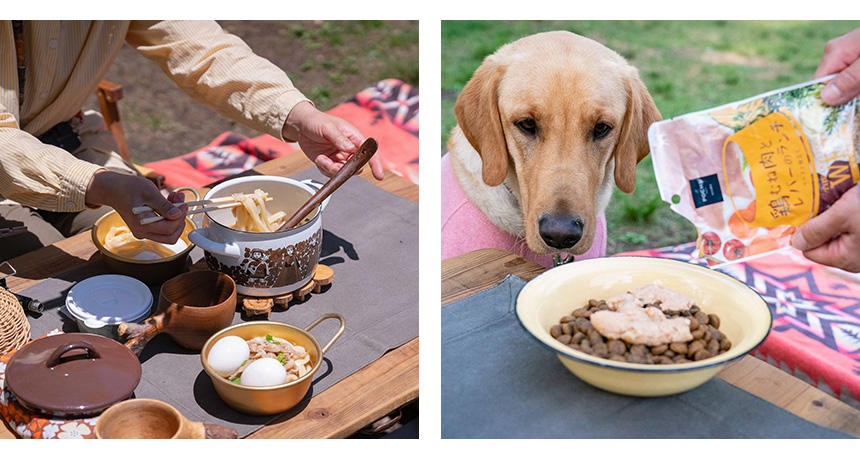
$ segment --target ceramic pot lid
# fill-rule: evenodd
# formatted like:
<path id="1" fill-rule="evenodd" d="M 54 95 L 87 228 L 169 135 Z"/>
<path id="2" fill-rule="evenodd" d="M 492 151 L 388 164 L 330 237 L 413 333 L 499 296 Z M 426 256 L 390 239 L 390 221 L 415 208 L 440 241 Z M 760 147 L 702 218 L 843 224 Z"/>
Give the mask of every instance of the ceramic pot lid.
<path id="1" fill-rule="evenodd" d="M 153 297 L 149 288 L 139 280 L 127 276 L 110 274 L 95 276 L 81 281 L 72 287 L 66 297 L 66 307 L 71 314 L 82 321 L 89 327 L 95 328 L 127 322 L 132 322 L 148 315 L 153 302 Z"/>
<path id="2" fill-rule="evenodd" d="M 24 346 L 11 357 L 6 370 L 6 388 L 28 409 L 62 416 L 81 415 L 93 415 L 130 396 L 138 384 L 141 377 L 141 366 L 137 357 L 125 346 L 108 338 L 93 334 L 67 333 L 38 339 Z"/>

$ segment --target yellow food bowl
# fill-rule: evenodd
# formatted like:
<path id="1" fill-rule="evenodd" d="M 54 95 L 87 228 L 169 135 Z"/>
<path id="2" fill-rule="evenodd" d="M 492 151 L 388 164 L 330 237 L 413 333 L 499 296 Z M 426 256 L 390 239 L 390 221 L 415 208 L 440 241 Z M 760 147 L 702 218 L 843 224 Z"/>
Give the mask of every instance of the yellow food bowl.
<path id="1" fill-rule="evenodd" d="M 771 329 L 772 315 L 765 301 L 752 289 L 731 277 L 707 268 L 674 260 L 642 257 L 609 257 L 576 262 L 551 269 L 527 283 L 518 296 L 516 310 L 518 318 L 525 329 L 544 345 L 554 351 L 565 366 L 575 375 L 589 384 L 607 391 L 634 396 L 664 396 L 683 392 L 699 386 L 715 375 L 728 363 L 741 357 L 761 344 Z M 704 312 L 717 314 L 720 318 L 720 329 L 733 344 L 728 351 L 708 359 L 684 364 L 658 365 L 624 363 L 601 358 L 571 348 L 554 339 L 549 332 L 550 327 L 559 322 L 560 318 L 585 305 L 589 299 L 607 299 L 652 282 L 690 297 Z"/>
<path id="2" fill-rule="evenodd" d="M 115 211 L 111 211 L 100 218 L 95 222 L 91 230 L 91 238 L 98 251 L 103 255 L 107 266 L 116 273 L 137 278 L 145 283 L 158 284 L 187 270 L 190 263 L 189 254 L 195 245 L 188 240 L 188 233 L 197 227 L 190 218 L 186 217 L 185 227 L 176 245 L 178 249 L 173 255 L 160 259 L 142 260 L 126 257 L 108 250 L 105 246 L 105 238 L 112 227 L 128 227 L 121 216 Z"/>
<path id="3" fill-rule="evenodd" d="M 257 321 L 238 324 L 226 328 L 211 336 L 204 345 L 200 355 L 204 370 L 210 377 L 217 394 L 231 407 L 241 412 L 258 415 L 268 415 L 281 413 L 297 405 L 307 393 L 314 375 L 319 368 L 328 349 L 338 339 L 345 329 L 344 318 L 340 314 L 330 313 L 322 316 L 304 329 L 285 323 L 269 321 Z M 254 387 L 232 382 L 218 375 L 208 363 L 208 353 L 217 340 L 229 335 L 237 336 L 247 340 L 257 337 L 269 335 L 286 339 L 295 345 L 301 346 L 311 355 L 312 369 L 306 374 L 297 380 L 279 385 Z M 326 319 L 337 319 L 340 323 L 339 329 L 324 347 L 317 340 L 309 331 Z"/>

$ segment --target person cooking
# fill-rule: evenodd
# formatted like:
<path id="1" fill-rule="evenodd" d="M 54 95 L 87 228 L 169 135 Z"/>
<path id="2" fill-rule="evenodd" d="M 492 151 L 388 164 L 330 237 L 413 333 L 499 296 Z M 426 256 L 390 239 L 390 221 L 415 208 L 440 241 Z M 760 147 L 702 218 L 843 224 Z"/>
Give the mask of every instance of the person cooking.
<path id="1" fill-rule="evenodd" d="M 125 42 L 156 64 L 187 94 L 231 120 L 288 142 L 295 142 L 324 175 L 332 176 L 360 146 L 365 137 L 347 121 L 319 111 L 291 82 L 286 73 L 264 58 L 255 55 L 241 39 L 224 31 L 215 21 L 7 21 L 0 21 L 0 222 L 0 228 L 24 224 L 27 232 L 0 240 L 0 260 L 5 260 L 60 240 L 89 228 L 95 220 L 112 208 L 125 220 L 134 236 L 169 244 L 176 241 L 184 228 L 185 207 L 180 192 L 163 197 L 155 185 L 122 160 L 100 114 L 80 111 L 87 98 L 93 93 Z M 138 221 L 155 213 L 133 215 L 132 208 L 147 205 L 167 219 L 143 226 Z M 381 160 L 375 156 L 369 163 L 374 177 L 383 179 Z"/>

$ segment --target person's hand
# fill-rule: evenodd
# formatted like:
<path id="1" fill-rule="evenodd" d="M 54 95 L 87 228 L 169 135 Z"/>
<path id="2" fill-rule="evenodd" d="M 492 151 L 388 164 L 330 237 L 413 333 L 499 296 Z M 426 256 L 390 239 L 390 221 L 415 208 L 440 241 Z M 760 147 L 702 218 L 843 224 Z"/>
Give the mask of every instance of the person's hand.
<path id="1" fill-rule="evenodd" d="M 155 185 L 146 178 L 103 170 L 95 174 L 88 187 L 86 194 L 86 204 L 94 206 L 101 205 L 110 206 L 118 212 L 136 238 L 147 239 L 167 244 L 175 244 L 185 227 L 186 205 L 175 206 L 175 204 L 184 202 L 184 195 L 180 192 L 173 192 L 165 199 Z M 145 225 L 140 225 L 140 219 L 157 215 L 151 211 L 137 215 L 132 213 L 132 208 L 145 205 L 149 206 L 166 219 Z"/>
<path id="2" fill-rule="evenodd" d="M 807 258 L 815 262 L 836 267 L 853 272 L 860 272 L 860 193 L 857 185 L 847 191 L 829 208 L 817 216 L 809 220 L 795 230 L 791 242 L 794 247 L 802 251 Z"/>
<path id="3" fill-rule="evenodd" d="M 860 27 L 851 32 L 831 40 L 826 44 L 821 61 L 814 75 L 815 79 L 839 72 L 821 91 L 821 100 L 828 105 L 839 105 L 849 101 L 860 94 Z"/>
<path id="4" fill-rule="evenodd" d="M 324 175 L 331 177 L 344 165 L 347 160 L 361 145 L 365 138 L 356 128 L 343 119 L 321 112 L 307 102 L 300 102 L 290 112 L 281 133 L 285 139 L 293 139 L 298 143 L 302 150 Z M 381 159 L 376 154 L 369 162 L 374 177 L 379 180 L 384 178 Z"/>

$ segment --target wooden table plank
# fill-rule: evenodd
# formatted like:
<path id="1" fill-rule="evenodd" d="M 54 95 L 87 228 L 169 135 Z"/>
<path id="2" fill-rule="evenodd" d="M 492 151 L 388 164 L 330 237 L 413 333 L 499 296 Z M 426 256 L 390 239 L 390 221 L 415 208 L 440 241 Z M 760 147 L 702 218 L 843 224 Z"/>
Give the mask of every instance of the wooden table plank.
<path id="1" fill-rule="evenodd" d="M 741 359 L 725 367 L 717 376 L 732 384 L 814 423 L 860 436 L 860 411 L 791 375 L 747 354 Z M 541 266 L 499 249 L 483 249 L 442 261 L 442 306 L 493 286 L 500 282 L 510 273 L 528 281 L 547 269 Z"/>
<path id="2" fill-rule="evenodd" d="M 418 397 L 418 378 L 419 356 L 418 337 L 400 347 L 385 354 L 381 358 L 315 396 L 301 413 L 289 420 L 264 427 L 248 436 L 252 438 L 321 438 L 344 437 Z M 7 279 L 9 289 L 17 291 L 84 264 L 97 252 L 88 231 L 11 260 L 19 275 Z M 255 169 L 258 173 L 288 177 L 314 165 L 302 154 L 298 152 L 258 165 Z M 362 180 L 367 180 L 385 190 L 417 203 L 420 196 L 418 186 L 388 171 L 382 182 L 372 178 L 368 167 L 361 174 Z M 0 424 L 0 439 L 16 437 L 9 427 Z"/>
<path id="3" fill-rule="evenodd" d="M 358 372 L 338 382 L 336 391 L 332 391 L 333 387 L 314 397 L 303 411 L 288 422 L 263 427 L 248 438 L 299 438 L 318 437 L 321 432 L 328 438 L 339 438 L 347 436 L 418 397 L 418 357 L 419 339 L 417 338 L 388 353 L 384 357 L 370 364 Z M 385 393 L 385 398 L 379 398 L 380 390 Z"/>

